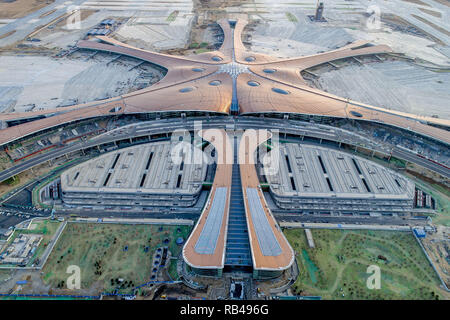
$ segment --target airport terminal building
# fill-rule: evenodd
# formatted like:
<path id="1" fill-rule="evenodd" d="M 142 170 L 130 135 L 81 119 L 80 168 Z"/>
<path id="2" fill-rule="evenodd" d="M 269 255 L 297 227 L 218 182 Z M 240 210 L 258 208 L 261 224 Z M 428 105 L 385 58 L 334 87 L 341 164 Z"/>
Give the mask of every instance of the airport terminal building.
<path id="1" fill-rule="evenodd" d="M 61 110 L 38 110 L 29 113 L 1 113 L 0 145 L 7 145 L 48 130 L 58 130 L 66 125 L 88 119 L 116 119 L 129 116 L 139 116 L 161 122 L 169 118 L 183 127 L 187 118 L 216 116 L 224 119 L 221 128 L 231 126 L 246 133 L 251 126 L 236 128 L 236 114 L 241 119 L 261 119 L 257 128 L 268 128 L 264 117 L 284 120 L 279 129 L 294 132 L 301 137 L 308 134 L 297 126 L 286 128 L 289 119 L 314 122 L 342 119 L 354 122 L 374 122 L 415 133 L 446 144 L 450 143 L 446 120 L 410 115 L 353 102 L 317 89 L 306 87 L 301 72 L 318 65 L 358 56 L 384 54 L 392 51 L 389 47 L 357 41 L 335 50 L 314 55 L 285 59 L 248 51 L 240 39 L 247 22 L 239 20 L 235 23 L 220 21 L 224 36 L 223 45 L 218 50 L 180 57 L 138 49 L 112 38 L 99 36 L 95 41 L 78 41 L 77 49 L 108 52 L 135 58 L 157 65 L 167 70 L 165 77 L 152 86 L 114 98 L 66 107 Z M 226 154 L 235 160 L 231 163 L 218 163 L 206 204 L 182 251 L 183 259 L 192 270 L 200 275 L 219 276 L 226 270 L 251 271 L 256 279 L 276 277 L 295 264 L 295 254 L 274 217 L 262 190 L 261 181 L 266 181 L 275 206 L 301 214 L 404 215 L 412 210 L 415 184 L 395 172 L 355 155 L 313 145 L 288 143 L 280 146 L 280 169 L 272 176 L 263 170 L 259 176 L 254 161 L 240 161 L 242 140 L 236 133 L 226 144 Z M 168 208 L 188 208 L 197 204 L 204 184 L 212 174 L 208 165 L 172 162 L 171 143 L 159 141 L 116 150 L 72 167 L 61 174 L 61 198 L 66 208 L 117 210 Z M 134 137 L 151 136 L 149 128 L 124 129 L 102 138 L 110 144 L 122 140 L 132 141 Z M 215 148 L 216 158 L 225 151 L 216 143 L 223 131 L 214 137 L 204 132 L 201 137 Z M 100 148 L 98 140 L 80 141 L 79 151 L 87 145 Z M 244 145 L 245 157 L 254 158 L 256 148 Z M 334 137 L 329 133 L 321 133 L 326 137 Z M 69 153 L 68 145 L 61 149 Z"/>
<path id="2" fill-rule="evenodd" d="M 207 164 L 191 164 L 181 158 L 174 163 L 171 153 L 173 144 L 168 141 L 164 141 L 135 146 L 113 151 L 78 165 L 64 172 L 61 176 L 62 199 L 65 206 L 72 207 L 117 209 L 125 210 L 133 208 L 150 209 L 156 207 L 191 207 L 196 204 L 202 189 L 202 185 L 205 180 L 208 168 Z"/>
<path id="3" fill-rule="evenodd" d="M 413 182 L 397 173 L 373 162 L 351 154 L 332 149 L 312 145 L 291 143 L 287 143 L 280 146 L 280 168 L 275 174 L 269 175 L 265 167 L 266 178 L 270 188 L 270 193 L 276 205 L 283 209 L 294 209 L 303 214 L 313 214 L 318 213 L 334 215 L 338 214 L 365 215 L 373 214 L 384 215 L 403 215 L 412 211 L 415 187 Z"/>
<path id="4" fill-rule="evenodd" d="M 223 272 L 251 272 L 254 279 L 265 279 L 277 277 L 293 265 L 295 257 L 294 253 L 268 206 L 263 194 L 256 171 L 254 157 L 257 144 L 251 145 L 247 130 L 241 135 L 236 135 L 228 138 L 222 129 L 211 136 L 207 133 L 202 137 L 215 146 L 216 154 L 220 160 L 227 158 L 232 161 L 225 163 L 218 163 L 212 188 L 206 205 L 183 249 L 183 259 L 192 271 L 198 275 L 220 277 Z M 259 130 L 267 135 L 257 145 L 264 143 L 272 134 L 265 130 Z M 226 148 L 221 147 L 226 144 Z"/>

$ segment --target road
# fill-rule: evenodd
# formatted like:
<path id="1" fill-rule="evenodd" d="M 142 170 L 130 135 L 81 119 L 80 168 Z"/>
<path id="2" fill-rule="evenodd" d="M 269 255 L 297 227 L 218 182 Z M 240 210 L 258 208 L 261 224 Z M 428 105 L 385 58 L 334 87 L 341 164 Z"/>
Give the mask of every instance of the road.
<path id="1" fill-rule="evenodd" d="M 47 161 L 58 158 L 66 154 L 82 150 L 96 145 L 95 143 L 87 143 L 84 141 L 79 143 L 56 149 L 51 152 L 42 154 L 20 163 L 12 167 L 2 171 L 0 174 L 0 181 L 3 181 L 7 179 L 31 168 L 35 166 L 46 162 Z"/>
<path id="2" fill-rule="evenodd" d="M 274 213 L 274 215 L 279 222 L 323 223 L 361 224 L 388 225 L 426 225 L 428 220 L 424 219 L 405 218 L 388 216 L 377 217 L 345 216 L 302 215 L 293 212 L 291 213 Z M 76 215 L 85 218 L 125 218 L 142 219 L 146 218 L 161 219 L 183 219 L 196 221 L 200 214 L 196 213 L 179 211 L 175 212 L 156 212 L 134 211 L 112 211 L 90 210 L 82 209 L 78 210 L 74 209 L 65 209 L 57 212 L 57 216 L 65 216 Z M 43 214 L 33 216 L 44 216 L 50 213 Z"/>
<path id="3" fill-rule="evenodd" d="M 427 159 L 421 158 L 416 155 L 415 154 L 399 148 L 395 147 L 392 152 L 392 155 L 397 158 L 401 159 L 414 163 L 438 173 L 445 177 L 450 178 L 450 170 L 442 166 L 435 164 Z M 433 165 L 431 170 L 430 164 L 434 164 Z"/>
<path id="4" fill-rule="evenodd" d="M 140 212 L 132 211 L 112 211 L 90 210 L 83 209 L 81 210 L 70 210 L 58 211 L 57 214 L 59 216 L 64 216 L 77 215 L 78 217 L 89 218 L 137 218 L 141 219 L 145 218 L 166 219 L 178 219 L 197 220 L 200 214 L 201 213 L 183 212 L 150 212 L 138 211 Z"/>
<path id="5" fill-rule="evenodd" d="M 83 141 L 70 145 L 52 149 L 46 153 L 35 156 L 1 172 L 0 173 L 0 182 L 5 180 L 44 162 L 63 156 L 70 153 L 117 141 L 156 134 L 166 133 L 170 133 L 177 129 L 186 130 L 194 130 L 194 120 L 189 120 L 181 121 L 177 118 L 156 121 L 152 121 L 133 124 L 115 129 L 87 141 Z M 379 152 L 389 154 L 391 149 L 381 145 L 377 142 L 372 141 L 366 138 L 338 128 L 334 128 L 318 125 L 293 123 L 290 121 L 284 121 L 264 118 L 264 119 L 233 118 L 225 117 L 199 118 L 197 120 L 202 121 L 202 129 L 231 127 L 233 129 L 262 129 L 280 130 L 280 138 L 286 133 L 323 139 L 359 146 Z M 392 154 L 394 156 L 422 166 L 440 174 L 447 178 L 450 178 L 450 170 L 435 163 L 419 157 L 415 153 L 394 147 Z"/>
<path id="6" fill-rule="evenodd" d="M 389 225 L 373 225 L 367 224 L 363 225 L 357 224 L 345 224 L 341 225 L 340 223 L 336 224 L 337 223 L 305 223 L 285 222 L 281 222 L 280 225 L 281 227 L 294 228 L 310 228 L 333 229 L 341 229 L 345 230 L 352 229 L 378 230 L 395 231 L 411 231 L 411 228 L 409 226 Z"/>
<path id="7" fill-rule="evenodd" d="M 314 223 L 336 223 L 349 224 L 372 225 L 415 225 L 413 226 L 422 225 L 427 225 L 427 219 L 418 219 L 394 217 L 387 216 L 377 217 L 365 217 L 329 216 L 307 215 L 300 215 L 293 213 L 288 214 L 273 214 L 280 223 L 287 222 Z"/>
<path id="8" fill-rule="evenodd" d="M 54 149 L 50 152 L 35 156 L 1 172 L 0 173 L 0 181 L 3 181 L 22 172 L 42 163 L 68 154 L 100 145 L 110 143 L 116 141 L 129 139 L 138 136 L 142 136 L 143 134 L 137 130 L 132 130 L 128 132 L 116 134 L 101 135 L 93 139 L 86 141 L 86 140 L 73 144 Z M 177 120 L 177 123 L 170 127 L 164 124 L 156 125 L 144 135 L 171 132 L 168 130 L 182 129 L 187 126 Z"/>
<path id="9" fill-rule="evenodd" d="M 74 221 L 81 222 L 104 223 L 128 224 L 157 224 L 180 225 L 187 225 L 191 226 L 194 224 L 194 220 L 186 219 L 168 219 L 156 218 L 158 219 L 152 218 L 143 218 L 139 217 L 132 219 L 128 218 L 128 219 L 115 217 L 111 218 L 102 218 L 101 221 L 98 221 L 98 218 L 78 218 Z"/>
<path id="10" fill-rule="evenodd" d="M 163 120 L 144 122 L 132 124 L 112 130 L 87 141 L 83 141 L 55 149 L 22 162 L 0 173 L 0 182 L 5 180 L 44 162 L 78 151 L 122 140 L 162 133 L 170 133 L 177 129 L 194 130 L 194 122 L 190 120 L 180 121 L 180 119 L 167 119 Z M 198 118 L 202 121 L 202 128 L 257 129 L 261 128 L 282 130 L 279 138 L 283 138 L 284 133 L 291 133 L 301 136 L 306 136 L 362 146 L 382 153 L 389 154 L 390 150 L 366 138 L 338 128 L 312 124 L 269 119 L 256 119 L 224 117 Z M 60 214 L 75 214 L 86 217 L 117 217 L 132 218 L 137 216 L 152 218 L 164 218 L 197 219 L 199 214 L 190 212 L 145 212 L 121 211 L 104 213 L 104 212 L 84 210 L 66 209 Z M 425 159 L 419 157 L 413 153 L 399 148 L 394 148 L 392 155 L 401 159 L 418 164 L 426 168 L 437 172 L 446 177 L 450 177 L 450 170 Z M 376 223 L 382 223 L 403 224 L 407 223 L 400 218 L 386 217 L 382 219 L 373 217 L 365 218 L 339 217 L 339 221 L 343 223 L 350 223 L 354 221 L 371 223 L 367 219 L 372 220 Z M 37 211 L 26 208 L 8 208 L 2 207 L 3 211 L 19 214 L 27 213 L 33 216 L 45 216 L 50 214 L 46 211 Z M 320 222 L 326 218 L 315 216 L 300 216 L 296 215 L 295 218 L 307 222 Z M 286 219 L 293 219 L 291 216 Z"/>

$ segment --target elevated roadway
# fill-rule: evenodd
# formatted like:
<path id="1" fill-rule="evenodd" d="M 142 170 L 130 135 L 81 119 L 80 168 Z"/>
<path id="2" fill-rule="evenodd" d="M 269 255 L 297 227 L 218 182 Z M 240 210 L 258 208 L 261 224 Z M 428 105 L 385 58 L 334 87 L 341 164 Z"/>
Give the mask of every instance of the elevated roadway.
<path id="1" fill-rule="evenodd" d="M 268 206 L 260 186 L 259 179 L 255 168 L 256 161 L 254 156 L 259 145 L 264 143 L 271 138 L 270 132 L 266 130 L 254 130 L 250 129 L 245 131 L 241 138 L 239 146 L 239 162 L 247 224 L 253 263 L 253 268 L 258 271 L 280 271 L 285 270 L 291 266 L 294 261 L 295 256 L 292 248 L 279 227 Z"/>
<path id="2" fill-rule="evenodd" d="M 419 157 L 412 151 L 408 151 L 398 147 L 384 146 L 365 137 L 342 129 L 293 121 L 280 120 L 276 119 L 241 117 L 213 117 L 209 118 L 199 118 L 182 121 L 178 118 L 174 119 L 160 120 L 133 124 L 115 129 L 96 137 L 59 148 L 54 148 L 47 152 L 26 160 L 0 172 L 0 182 L 12 177 L 35 166 L 50 160 L 72 153 L 122 140 L 126 140 L 163 133 L 170 133 L 177 129 L 191 131 L 195 129 L 194 120 L 200 121 L 203 129 L 213 128 L 250 129 L 256 129 L 279 130 L 282 139 L 284 133 L 297 135 L 301 137 L 310 137 L 333 141 L 361 147 L 388 155 L 392 153 L 395 157 L 414 163 L 439 174 L 446 178 L 450 178 L 450 170 L 441 165 Z"/>
<path id="3" fill-rule="evenodd" d="M 215 176 L 209 197 L 205 207 L 192 232 L 183 248 L 183 260 L 192 267 L 200 269 L 223 269 L 225 260 L 226 238 L 227 234 L 230 203 L 233 154 L 233 148 L 225 131 L 217 129 L 201 130 L 199 134 L 202 138 L 210 142 L 215 147 L 217 158 L 217 166 Z"/>

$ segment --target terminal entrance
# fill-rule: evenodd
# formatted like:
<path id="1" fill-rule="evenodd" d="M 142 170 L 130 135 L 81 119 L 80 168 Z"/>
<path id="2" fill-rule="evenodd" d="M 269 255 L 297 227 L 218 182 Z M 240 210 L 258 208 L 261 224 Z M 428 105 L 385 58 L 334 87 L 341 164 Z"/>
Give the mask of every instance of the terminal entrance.
<path id="1" fill-rule="evenodd" d="M 234 150 L 234 155 L 232 171 L 232 180 L 230 200 L 230 206 L 226 247 L 224 272 L 252 272 L 252 260 L 249 241 L 242 189 L 238 160 L 238 143 L 237 138 L 235 135 L 233 144 Z"/>

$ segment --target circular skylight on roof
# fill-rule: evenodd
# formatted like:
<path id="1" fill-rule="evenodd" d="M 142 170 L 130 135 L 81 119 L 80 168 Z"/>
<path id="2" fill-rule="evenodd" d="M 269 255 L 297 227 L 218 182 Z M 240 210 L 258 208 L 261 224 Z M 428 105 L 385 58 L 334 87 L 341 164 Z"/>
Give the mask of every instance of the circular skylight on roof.
<path id="1" fill-rule="evenodd" d="M 206 70 L 203 68 L 192 68 L 192 71 L 197 72 L 202 72 Z"/>
<path id="2" fill-rule="evenodd" d="M 275 69 L 267 68 L 268 69 L 263 69 L 263 72 L 270 74 L 274 73 L 277 71 Z"/>
<path id="3" fill-rule="evenodd" d="M 350 111 L 350 115 L 351 114 L 356 117 L 362 117 L 364 116 L 360 113 L 356 111 L 352 111 L 354 110 Z"/>
<path id="4" fill-rule="evenodd" d="M 223 59 L 221 57 L 217 56 L 213 56 L 211 59 L 214 61 L 222 61 Z"/>
<path id="5" fill-rule="evenodd" d="M 261 83 L 251 80 L 247 82 L 248 85 L 254 87 L 261 85 L 259 84 Z"/>
<path id="6" fill-rule="evenodd" d="M 244 59 L 248 62 L 252 62 L 256 60 L 257 59 L 253 56 L 249 56 Z"/>
<path id="7" fill-rule="evenodd" d="M 285 95 L 289 94 L 289 92 L 283 89 L 277 88 L 272 88 L 272 92 L 273 91 L 277 93 Z"/>
<path id="8" fill-rule="evenodd" d="M 214 81 L 210 81 L 209 84 L 209 85 L 214 86 L 218 86 L 222 83 L 221 82 L 220 80 L 212 80 Z"/>
<path id="9" fill-rule="evenodd" d="M 184 93 L 192 91 L 196 88 L 192 87 L 186 87 L 181 89 L 178 91 Z"/>

